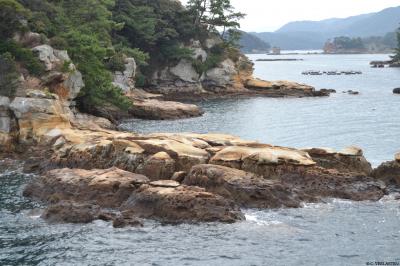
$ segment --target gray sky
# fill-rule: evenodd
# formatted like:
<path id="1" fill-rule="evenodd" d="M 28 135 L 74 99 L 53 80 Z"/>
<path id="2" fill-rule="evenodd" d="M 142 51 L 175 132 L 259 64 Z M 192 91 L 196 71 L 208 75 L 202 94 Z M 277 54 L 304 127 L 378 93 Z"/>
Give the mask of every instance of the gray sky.
<path id="1" fill-rule="evenodd" d="M 232 4 L 235 6 L 237 10 L 247 14 L 247 16 L 241 23 L 243 31 L 272 31 L 276 30 L 288 22 L 302 20 L 320 20 L 333 17 L 342 18 L 350 16 L 379 11 L 387 7 L 400 6 L 400 0 L 315 0 L 277 0 L 273 1 L 269 0 L 231 0 Z M 187 0 L 181 0 L 184 4 Z"/>

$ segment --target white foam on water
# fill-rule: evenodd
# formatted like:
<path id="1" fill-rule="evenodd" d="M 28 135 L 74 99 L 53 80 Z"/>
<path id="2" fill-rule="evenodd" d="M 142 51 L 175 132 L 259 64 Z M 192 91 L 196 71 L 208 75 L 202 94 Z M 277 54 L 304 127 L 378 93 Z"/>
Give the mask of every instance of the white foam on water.
<path id="1" fill-rule="evenodd" d="M 282 225 L 283 223 L 283 222 L 275 220 L 269 220 L 263 219 L 257 216 L 256 214 L 252 213 L 249 213 L 245 214 L 246 221 L 257 224 L 258 225 L 269 226 L 278 225 Z"/>

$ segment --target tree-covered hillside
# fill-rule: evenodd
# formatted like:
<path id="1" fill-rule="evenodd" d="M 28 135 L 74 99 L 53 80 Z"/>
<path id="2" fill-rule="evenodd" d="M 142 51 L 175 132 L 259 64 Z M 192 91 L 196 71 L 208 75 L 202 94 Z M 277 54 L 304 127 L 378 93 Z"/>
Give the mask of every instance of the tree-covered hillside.
<path id="1" fill-rule="evenodd" d="M 12 72 L 15 62 L 22 64 L 33 74 L 38 74 L 42 71 L 42 66 L 33 55 L 30 49 L 23 47 L 13 40 L 13 36 L 20 31 L 24 32 L 31 31 L 41 34 L 45 42 L 58 49 L 67 50 L 72 60 L 82 74 L 85 85 L 79 97 L 78 101 L 83 108 L 88 109 L 95 105 L 101 105 L 106 102 L 122 108 L 128 108 L 131 103 L 125 97 L 119 89 L 112 85 L 112 72 L 124 69 L 124 57 L 134 57 L 139 66 L 139 72 L 137 76 L 137 85 L 144 85 L 147 76 L 151 74 L 153 68 L 161 65 L 172 64 L 183 58 L 190 58 L 193 52 L 184 46 L 192 39 L 202 40 L 212 33 L 225 34 L 239 27 L 238 21 L 244 14 L 235 12 L 229 0 L 197 0 L 189 1 L 187 8 L 183 7 L 179 1 L 165 0 L 9 0 L 0 0 L 0 60 L 9 63 L 7 69 Z M 226 40 L 220 49 L 225 50 L 232 46 L 233 40 Z M 198 62 L 193 62 L 201 69 Z"/>

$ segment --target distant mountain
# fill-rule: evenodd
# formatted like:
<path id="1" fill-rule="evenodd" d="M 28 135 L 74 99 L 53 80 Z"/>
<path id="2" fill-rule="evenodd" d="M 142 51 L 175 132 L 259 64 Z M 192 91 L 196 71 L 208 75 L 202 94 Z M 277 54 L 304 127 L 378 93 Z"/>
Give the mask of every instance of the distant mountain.
<path id="1" fill-rule="evenodd" d="M 251 34 L 245 32 L 241 32 L 242 34 L 239 44 L 240 44 L 242 52 L 245 53 L 249 54 L 254 53 L 268 53 L 271 47 L 270 44 Z"/>
<path id="2" fill-rule="evenodd" d="M 359 37 L 382 36 L 389 32 L 392 32 L 399 27 L 400 19 L 400 6 L 385 9 L 379 12 L 354 16 L 342 19 L 336 18 L 328 19 L 320 21 L 303 21 L 291 22 L 285 25 L 275 32 L 251 33 L 272 45 L 281 47 L 283 49 L 321 49 L 328 38 L 331 39 L 338 36 Z"/>

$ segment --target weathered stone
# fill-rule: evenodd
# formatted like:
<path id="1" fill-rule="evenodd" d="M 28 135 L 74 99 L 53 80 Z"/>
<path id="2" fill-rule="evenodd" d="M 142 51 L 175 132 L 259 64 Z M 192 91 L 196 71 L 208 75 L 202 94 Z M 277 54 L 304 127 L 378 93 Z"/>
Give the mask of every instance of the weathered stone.
<path id="1" fill-rule="evenodd" d="M 89 203 L 76 203 L 69 201 L 62 201 L 48 207 L 42 215 L 41 217 L 51 223 L 89 223 L 97 219 L 100 211 L 100 207 L 98 205 L 94 205 Z"/>
<path id="2" fill-rule="evenodd" d="M 303 149 L 303 151 L 307 152 L 318 165 L 325 168 L 329 168 L 336 169 L 342 172 L 354 172 L 361 173 L 367 175 L 371 173 L 372 169 L 371 165 L 365 158 L 361 149 L 357 147 L 349 147 L 339 152 L 338 152 L 333 149 L 327 148 L 315 148 Z"/>
<path id="3" fill-rule="evenodd" d="M 307 202 L 311 199 L 312 201 L 324 198 L 339 198 L 357 201 L 370 200 L 376 201 L 382 198 L 386 192 L 386 187 L 384 183 L 362 174 L 347 172 L 349 173 L 342 173 L 334 169 L 326 169 L 319 167 L 310 167 L 301 173 L 289 172 L 282 175 L 280 179 L 283 185 L 295 193 L 300 192 Z"/>
<path id="4" fill-rule="evenodd" d="M 79 71 L 75 70 L 68 74 L 68 76 L 63 83 L 62 87 L 67 89 L 67 92 L 65 96 L 65 99 L 70 100 L 74 99 L 77 97 L 81 90 L 85 85 L 83 81 L 83 77 L 81 73 Z M 57 94 L 61 94 L 63 93 L 59 93 Z M 57 91 L 54 92 L 57 93 Z"/>
<path id="5" fill-rule="evenodd" d="M 195 117 L 200 116 L 204 113 L 202 109 L 195 105 L 191 104 L 185 104 L 177 102 L 167 101 L 161 101 L 153 99 L 146 100 L 133 100 L 134 103 L 132 107 L 130 108 L 129 113 L 136 117 L 140 118 L 157 120 L 179 119 L 184 118 Z"/>
<path id="6" fill-rule="evenodd" d="M 207 71 L 205 77 L 206 75 L 205 80 L 211 82 L 216 86 L 224 86 L 229 85 L 233 83 L 232 78 L 233 80 L 233 76 L 237 74 L 237 70 L 234 62 L 230 59 L 226 59 L 217 66 L 219 67 L 213 68 Z"/>
<path id="7" fill-rule="evenodd" d="M 169 69 L 169 71 L 178 78 L 184 81 L 189 82 L 198 82 L 199 80 L 199 75 L 194 68 L 189 60 L 183 59 L 175 66 Z"/>
<path id="8" fill-rule="evenodd" d="M 63 201 L 50 205 L 44 212 L 41 217 L 47 221 L 51 223 L 89 223 L 96 220 L 112 221 L 113 227 L 117 228 L 130 227 L 140 227 L 144 224 L 137 218 L 133 214 L 124 212 L 120 213 L 115 211 L 113 212 L 102 210 L 98 205 L 87 202 L 83 203 L 78 203 L 71 201 Z"/>
<path id="9" fill-rule="evenodd" d="M 41 176 L 36 180 L 32 181 L 24 190 L 24 195 L 47 202 L 54 203 L 64 200 L 78 202 L 92 202 L 99 206 L 104 208 L 119 207 L 131 194 L 138 186 L 149 182 L 148 178 L 144 176 L 121 170 L 117 168 L 112 168 L 104 170 L 95 170 L 71 169 L 65 168 L 52 170 Z"/>
<path id="10" fill-rule="evenodd" d="M 329 170 L 317 167 L 306 168 L 303 172 L 283 172 L 279 179 L 271 180 L 267 180 L 257 175 L 247 172 L 222 166 L 210 165 L 195 165 L 184 180 L 184 184 L 194 186 L 199 186 L 204 188 L 208 191 L 233 200 L 240 205 L 245 207 L 266 208 L 293 207 L 299 207 L 302 202 L 314 202 L 329 197 L 357 200 L 378 200 L 385 194 L 385 188 L 384 184 L 362 175 L 354 174 L 344 174 L 334 170 Z"/>
<path id="11" fill-rule="evenodd" d="M 208 191 L 212 193 L 218 194 L 226 198 L 234 200 L 238 204 L 247 208 L 268 208 L 291 207 L 300 207 L 300 200 L 296 195 L 285 189 L 279 181 L 275 180 L 267 180 L 254 174 L 244 171 L 216 165 L 197 165 L 193 167 L 184 181 L 186 185 L 203 187 Z"/>
<path id="12" fill-rule="evenodd" d="M 309 96 L 307 97 L 316 96 L 325 96 L 330 94 L 328 92 L 322 95 L 319 93 L 316 94 L 315 88 L 307 85 L 293 82 L 283 81 L 266 81 L 258 79 L 253 78 L 246 81 L 245 87 L 251 90 L 253 90 L 260 94 L 276 97 L 282 97 L 287 96 L 300 97 Z"/>
<path id="13" fill-rule="evenodd" d="M 19 130 L 19 139 L 24 142 L 31 139 L 40 140 L 40 136 L 44 135 L 46 132 L 55 128 L 64 129 L 71 127 L 68 117 L 59 101 L 50 99 L 34 98 L 27 98 L 17 97 L 10 103 L 10 108 L 18 120 Z"/>
<path id="14" fill-rule="evenodd" d="M 121 209 L 133 212 L 142 218 L 150 218 L 169 223 L 194 222 L 219 222 L 232 223 L 245 218 L 238 208 L 233 202 L 222 197 L 205 191 L 202 189 L 194 187 L 180 186 L 175 188 L 167 187 L 155 187 L 147 185 L 142 185 L 121 207 Z"/>
<path id="15" fill-rule="evenodd" d="M 81 129 L 85 129 L 92 130 L 97 129 L 95 130 L 108 129 L 112 130 L 117 128 L 116 127 L 111 121 L 108 120 L 108 119 L 87 114 L 79 113 L 75 113 L 71 119 L 71 124 L 75 127 Z"/>
<path id="16" fill-rule="evenodd" d="M 137 68 L 135 59 L 133 58 L 125 58 L 124 60 L 125 66 L 125 70 L 122 72 L 118 71 L 114 73 L 113 82 L 114 85 L 120 88 L 123 92 L 127 93 L 134 89 L 135 83 L 136 68 Z"/>
<path id="17" fill-rule="evenodd" d="M 175 171 L 175 161 L 165 152 L 160 152 L 151 156 L 145 161 L 143 165 L 139 166 L 136 171 L 137 172 L 148 176 L 151 180 L 155 180 L 170 179 Z"/>
<path id="18" fill-rule="evenodd" d="M 56 66 L 61 64 L 61 60 L 57 58 L 54 54 L 54 51 L 52 47 L 48 45 L 40 45 L 38 46 L 37 46 L 32 49 L 33 51 L 38 53 L 39 60 L 43 62 L 45 65 L 47 71 L 49 71 L 55 68 Z"/>
<path id="19" fill-rule="evenodd" d="M 302 171 L 304 167 L 315 165 L 315 163 L 307 153 L 298 150 L 278 147 L 255 147 L 257 148 L 238 146 L 234 146 L 230 147 L 227 147 L 216 153 L 214 157 L 210 161 L 211 164 L 215 164 L 243 170 L 257 174 L 266 178 L 276 178 L 286 171 L 288 172 L 295 171 Z"/>

